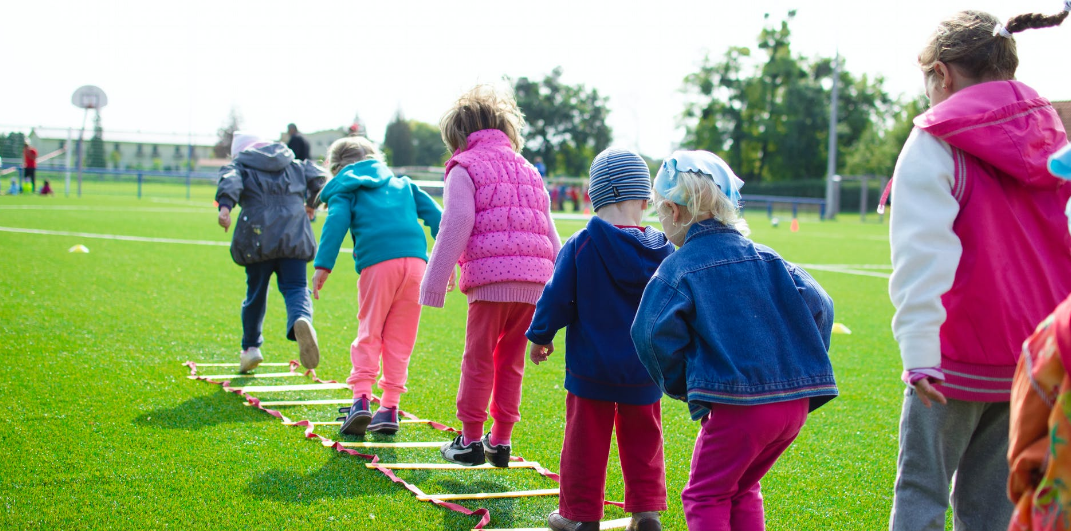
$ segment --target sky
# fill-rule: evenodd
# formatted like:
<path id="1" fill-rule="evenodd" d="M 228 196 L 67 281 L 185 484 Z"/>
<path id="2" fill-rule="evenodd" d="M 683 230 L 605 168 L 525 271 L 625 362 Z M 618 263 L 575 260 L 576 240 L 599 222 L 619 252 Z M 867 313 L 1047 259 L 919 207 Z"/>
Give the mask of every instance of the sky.
<path id="1" fill-rule="evenodd" d="M 798 13 L 791 25 L 795 53 L 809 57 L 842 55 L 846 69 L 857 75 L 883 76 L 888 93 L 912 98 L 923 90 L 916 56 L 939 21 L 964 8 L 988 11 L 1002 19 L 1027 11 L 1058 13 L 1062 0 L 904 0 L 885 2 L 826 0 L 604 2 L 547 0 L 536 2 L 485 1 L 231 0 L 164 2 L 155 0 L 73 1 L 6 2 L 0 9 L 7 79 L 0 97 L 0 132 L 37 126 L 79 128 L 84 114 L 70 103 L 73 90 L 88 83 L 103 88 L 110 102 L 101 112 L 106 141 L 108 130 L 213 135 L 234 107 L 243 118 L 243 129 L 267 136 L 279 135 L 291 121 L 307 132 L 348 126 L 359 113 L 371 138 L 381 142 L 387 124 L 400 109 L 406 118 L 435 123 L 460 94 L 478 83 L 500 83 L 504 76 L 541 78 L 561 65 L 565 83 L 585 85 L 608 97 L 614 145 L 634 149 L 656 158 L 669 153 L 682 140 L 683 78 L 696 70 L 706 54 L 719 59 L 730 46 L 754 46 L 767 12 L 776 24 L 793 8 Z M 1068 63 L 1058 52 L 1071 44 L 1071 21 L 1063 27 L 1018 33 L 1020 64 L 1017 77 L 1051 100 L 1071 100 L 1069 76 L 1055 66 Z"/>

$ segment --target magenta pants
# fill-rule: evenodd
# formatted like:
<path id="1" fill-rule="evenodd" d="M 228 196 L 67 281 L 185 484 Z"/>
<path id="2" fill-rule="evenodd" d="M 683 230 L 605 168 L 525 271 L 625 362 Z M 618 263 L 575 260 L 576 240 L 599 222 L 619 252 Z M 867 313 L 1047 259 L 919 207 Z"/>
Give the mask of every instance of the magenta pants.
<path id="1" fill-rule="evenodd" d="M 806 420 L 810 399 L 803 399 L 753 406 L 714 404 L 710 415 L 703 419 L 693 453 L 689 480 L 681 495 L 688 529 L 708 531 L 760 531 L 765 529 L 760 480 L 795 439 Z"/>
<path id="2" fill-rule="evenodd" d="M 463 423 L 463 434 L 467 440 L 478 440 L 483 434 L 483 428 L 488 416 L 488 405 L 490 402 L 490 416 L 495 420 L 492 437 L 500 441 L 509 439 L 514 424 L 520 420 L 519 412 L 527 342 L 525 332 L 531 323 L 535 306 L 528 303 L 475 301 L 469 304 L 467 320 L 465 349 L 462 360 L 460 381 L 456 402 L 458 419 Z"/>
<path id="3" fill-rule="evenodd" d="M 382 377 L 378 382 L 382 391 L 381 405 L 385 407 L 398 407 L 401 394 L 407 391 L 406 386 L 409 361 L 417 336 L 421 307 L 418 301 L 420 287 L 426 264 L 421 258 L 406 257 L 384 261 L 363 269 L 358 280 L 358 335 L 350 349 L 352 370 L 346 382 L 352 386 L 354 398 L 364 395 L 371 397 L 373 384 L 382 365 Z"/>

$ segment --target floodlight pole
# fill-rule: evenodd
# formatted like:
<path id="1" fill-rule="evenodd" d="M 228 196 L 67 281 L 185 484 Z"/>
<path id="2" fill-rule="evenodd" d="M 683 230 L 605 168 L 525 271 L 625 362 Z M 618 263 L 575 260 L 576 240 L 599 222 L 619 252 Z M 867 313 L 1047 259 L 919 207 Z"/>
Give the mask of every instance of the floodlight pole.
<path id="1" fill-rule="evenodd" d="M 89 107 L 86 107 L 84 111 L 83 121 L 80 132 L 77 147 L 77 196 L 80 198 L 82 194 L 82 180 L 83 158 L 82 154 L 83 148 L 83 142 L 85 126 L 88 114 Z"/>
<path id="2" fill-rule="evenodd" d="M 835 219 L 837 209 L 840 205 L 835 205 L 835 186 L 837 155 L 838 96 L 840 66 L 839 61 L 839 50 L 838 50 L 833 67 L 832 91 L 830 109 L 829 144 L 828 151 L 827 176 L 825 200 L 826 202 L 825 219 Z"/>
<path id="3" fill-rule="evenodd" d="M 68 127 L 67 134 L 67 138 L 65 146 L 65 197 L 69 197 L 70 187 L 70 178 L 71 174 L 70 170 L 72 162 L 72 153 L 71 146 L 73 133 L 72 128 Z"/>

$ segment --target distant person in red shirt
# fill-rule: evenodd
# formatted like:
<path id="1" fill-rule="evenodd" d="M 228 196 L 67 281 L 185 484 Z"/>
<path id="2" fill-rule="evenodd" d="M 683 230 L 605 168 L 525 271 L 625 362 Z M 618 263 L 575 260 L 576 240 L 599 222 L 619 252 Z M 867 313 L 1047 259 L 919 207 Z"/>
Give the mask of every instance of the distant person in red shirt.
<path id="1" fill-rule="evenodd" d="M 30 142 L 26 139 L 23 152 L 24 160 L 24 178 L 28 178 L 31 183 L 31 193 L 36 191 L 35 175 L 36 173 L 36 161 L 38 153 L 36 149 L 31 146 Z"/>

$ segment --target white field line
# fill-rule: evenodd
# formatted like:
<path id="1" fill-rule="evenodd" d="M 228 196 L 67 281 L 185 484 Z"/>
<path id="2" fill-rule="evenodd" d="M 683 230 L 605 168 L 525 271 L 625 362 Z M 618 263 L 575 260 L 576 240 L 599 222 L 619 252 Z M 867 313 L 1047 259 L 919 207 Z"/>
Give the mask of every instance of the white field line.
<path id="1" fill-rule="evenodd" d="M 37 229 L 5 227 L 0 226 L 0 232 L 77 237 L 95 239 L 153 243 L 163 243 L 225 247 L 229 247 L 231 242 L 225 241 L 177 239 L 171 238 L 161 238 L 65 231 L 56 231 Z M 799 264 L 802 268 L 822 271 L 888 279 L 889 274 L 870 271 L 866 269 L 891 269 L 891 266 L 876 264 Z M 339 253 L 351 253 L 353 249 L 347 248 L 341 248 Z"/>
<path id="2" fill-rule="evenodd" d="M 96 239 L 140 242 L 196 245 L 228 247 L 232 244 L 228 241 L 200 240 L 194 240 L 132 236 L 125 235 L 103 234 L 35 229 L 7 227 L 0 226 L 0 232 L 20 233 L 59 236 L 67 236 Z M 352 253 L 353 248 L 342 248 L 339 253 Z"/>
<path id="3" fill-rule="evenodd" d="M 861 276 L 865 276 L 885 279 L 889 279 L 891 275 L 886 273 L 881 273 L 870 271 L 838 266 L 834 265 L 834 266 L 819 264 L 798 264 L 799 266 L 809 270 L 814 270 L 845 274 Z"/>

